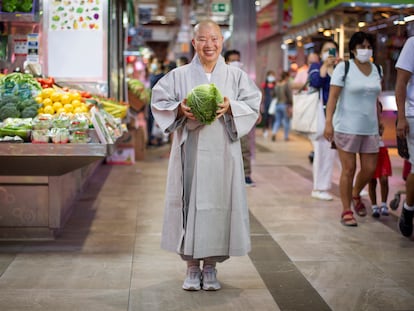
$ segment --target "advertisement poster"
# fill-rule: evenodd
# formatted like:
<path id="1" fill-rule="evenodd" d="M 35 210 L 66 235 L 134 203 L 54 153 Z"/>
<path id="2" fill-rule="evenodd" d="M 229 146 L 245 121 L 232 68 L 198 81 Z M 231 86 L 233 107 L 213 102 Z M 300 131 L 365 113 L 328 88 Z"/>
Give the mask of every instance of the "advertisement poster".
<path id="1" fill-rule="evenodd" d="M 103 14 L 102 5 L 102 0 L 69 0 L 59 1 L 55 0 L 50 2 L 49 27 L 50 30 L 71 31 L 81 30 L 85 31 L 98 30 L 102 30 L 102 18 Z"/>
<path id="2" fill-rule="evenodd" d="M 106 70 L 107 62 L 106 58 L 107 44 L 105 32 L 105 27 L 107 27 L 107 19 L 105 6 L 108 6 L 107 0 L 50 0 L 46 6 L 47 14 L 46 18 L 48 22 L 47 44 L 48 62 L 47 74 L 61 79 L 69 79 L 81 81 L 107 81 Z"/>

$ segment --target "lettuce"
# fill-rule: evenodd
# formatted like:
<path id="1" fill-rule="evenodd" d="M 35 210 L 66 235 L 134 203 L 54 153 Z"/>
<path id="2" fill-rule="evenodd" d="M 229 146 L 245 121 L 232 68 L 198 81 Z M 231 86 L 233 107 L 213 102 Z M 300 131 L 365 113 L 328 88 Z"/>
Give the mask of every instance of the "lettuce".
<path id="1" fill-rule="evenodd" d="M 216 117 L 216 112 L 219 108 L 218 104 L 223 102 L 223 97 L 222 95 L 214 83 L 209 84 L 202 84 L 192 89 L 192 90 L 187 96 L 187 104 L 190 108 L 196 119 L 200 122 L 207 125 L 212 123 Z"/>

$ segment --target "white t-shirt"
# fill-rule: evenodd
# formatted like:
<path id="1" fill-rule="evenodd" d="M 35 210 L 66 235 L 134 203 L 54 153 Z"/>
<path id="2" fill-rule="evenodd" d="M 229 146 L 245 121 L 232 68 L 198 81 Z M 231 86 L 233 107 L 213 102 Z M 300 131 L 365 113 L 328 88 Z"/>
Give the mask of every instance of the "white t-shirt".
<path id="1" fill-rule="evenodd" d="M 412 73 L 411 79 L 409 81 L 407 85 L 406 110 L 406 117 L 414 117 L 414 59 L 413 55 L 414 45 L 414 37 L 407 38 L 407 40 L 401 52 L 395 67 L 408 71 Z"/>
<path id="2" fill-rule="evenodd" d="M 330 84 L 343 87 L 342 91 L 337 103 L 333 118 L 333 124 L 335 132 L 357 135 L 378 135 L 377 98 L 381 91 L 381 77 L 376 66 L 371 63 L 372 68 L 371 73 L 367 76 L 361 72 L 352 59 L 349 62 L 349 70 L 345 82 L 343 79 L 345 72 L 345 62 L 342 62 L 337 65 L 332 75 Z"/>

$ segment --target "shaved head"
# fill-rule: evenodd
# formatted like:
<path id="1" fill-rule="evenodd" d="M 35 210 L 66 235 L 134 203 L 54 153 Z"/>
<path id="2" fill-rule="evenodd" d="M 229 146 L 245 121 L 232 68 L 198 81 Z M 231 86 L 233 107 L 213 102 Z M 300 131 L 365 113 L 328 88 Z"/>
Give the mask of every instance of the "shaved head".
<path id="1" fill-rule="evenodd" d="M 194 30 L 194 36 L 197 36 L 201 29 L 208 28 L 215 28 L 220 34 L 221 32 L 220 26 L 217 23 L 212 20 L 208 19 L 207 19 L 205 20 L 204 20 L 195 25 Z"/>

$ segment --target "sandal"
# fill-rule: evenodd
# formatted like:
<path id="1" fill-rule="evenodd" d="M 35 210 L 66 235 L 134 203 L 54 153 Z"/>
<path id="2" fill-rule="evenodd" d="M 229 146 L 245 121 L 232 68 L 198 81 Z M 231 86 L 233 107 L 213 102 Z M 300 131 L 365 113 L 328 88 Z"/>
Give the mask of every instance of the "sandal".
<path id="1" fill-rule="evenodd" d="M 357 197 L 352 197 L 352 200 L 354 208 L 355 211 L 358 216 L 363 217 L 367 215 L 367 211 L 365 206 L 363 202 L 362 201 L 360 196 L 355 196 Z"/>
<path id="2" fill-rule="evenodd" d="M 347 210 L 341 214 L 341 221 L 342 225 L 346 226 L 350 226 L 354 227 L 358 225 L 357 224 L 356 220 L 353 215 L 353 213 L 351 210 Z"/>

